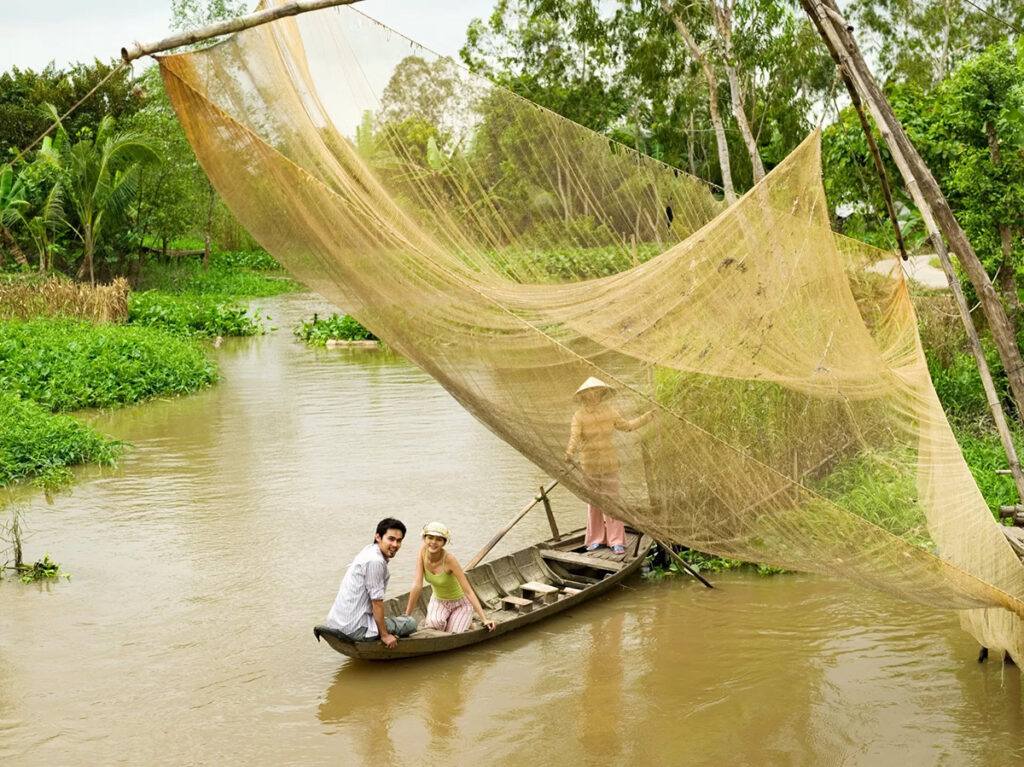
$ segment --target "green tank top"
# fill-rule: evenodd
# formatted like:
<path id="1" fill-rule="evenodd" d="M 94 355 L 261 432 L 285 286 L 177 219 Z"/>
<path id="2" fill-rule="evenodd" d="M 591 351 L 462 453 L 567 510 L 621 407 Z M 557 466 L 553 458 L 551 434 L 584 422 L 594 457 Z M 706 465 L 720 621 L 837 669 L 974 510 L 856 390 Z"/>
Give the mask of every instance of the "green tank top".
<path id="1" fill-rule="evenodd" d="M 449 573 L 443 572 L 439 574 L 435 574 L 429 571 L 425 565 L 423 571 L 425 580 L 432 586 L 433 593 L 438 599 L 449 600 L 457 600 L 463 597 L 464 593 L 453 573 Z"/>

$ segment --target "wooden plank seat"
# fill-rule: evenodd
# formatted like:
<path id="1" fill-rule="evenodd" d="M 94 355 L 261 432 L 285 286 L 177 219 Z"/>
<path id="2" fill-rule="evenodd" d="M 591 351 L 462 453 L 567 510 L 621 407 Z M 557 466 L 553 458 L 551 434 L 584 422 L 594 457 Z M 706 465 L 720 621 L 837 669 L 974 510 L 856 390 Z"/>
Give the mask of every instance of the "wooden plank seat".
<path id="1" fill-rule="evenodd" d="M 608 560 L 577 553 L 550 549 L 541 551 L 541 556 L 545 559 L 569 565 L 613 572 L 619 572 L 625 566 L 623 562 L 614 560 Z"/>
<path id="2" fill-rule="evenodd" d="M 530 612 L 533 608 L 533 600 L 513 596 L 509 595 L 502 598 L 502 606 L 504 610 L 513 610 L 522 613 Z"/>
<path id="3" fill-rule="evenodd" d="M 559 589 L 554 586 L 539 582 L 532 581 L 523 584 L 520 588 L 523 597 L 532 601 L 539 599 L 542 603 L 547 604 L 557 601 Z"/>

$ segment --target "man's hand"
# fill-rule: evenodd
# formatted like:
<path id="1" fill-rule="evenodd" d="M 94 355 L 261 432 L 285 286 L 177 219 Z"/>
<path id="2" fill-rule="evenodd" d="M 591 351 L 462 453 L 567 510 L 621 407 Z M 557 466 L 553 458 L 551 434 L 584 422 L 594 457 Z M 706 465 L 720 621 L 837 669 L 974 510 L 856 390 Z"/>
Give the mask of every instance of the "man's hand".
<path id="1" fill-rule="evenodd" d="M 380 637 L 382 641 L 387 648 L 392 649 L 397 646 L 398 638 L 395 634 L 385 633 Z"/>

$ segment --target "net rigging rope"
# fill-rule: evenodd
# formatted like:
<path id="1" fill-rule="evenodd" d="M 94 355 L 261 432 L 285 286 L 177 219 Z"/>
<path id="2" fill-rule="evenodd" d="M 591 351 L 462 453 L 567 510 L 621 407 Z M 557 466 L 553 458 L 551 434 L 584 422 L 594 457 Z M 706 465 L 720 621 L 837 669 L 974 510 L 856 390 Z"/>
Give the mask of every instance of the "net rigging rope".
<path id="1" fill-rule="evenodd" d="M 879 268 L 890 255 L 831 233 L 820 175 L 820 134 L 816 131 L 757 186 L 728 208 L 700 181 L 531 104 L 402 39 L 348 7 L 285 20 L 243 32 L 208 49 L 160 58 L 164 83 L 203 168 L 242 224 L 289 270 L 436 378 L 469 412 L 553 477 L 563 474 L 573 415 L 603 424 L 562 480 L 578 496 L 659 538 L 724 556 L 843 577 L 922 603 L 959 609 L 963 623 L 985 646 L 1024 658 L 1024 569 L 1001 534 L 970 474 L 932 387 L 901 267 Z M 613 387 L 613 397 L 589 404 L 573 400 L 579 384 L 592 375 Z M 654 421 L 629 432 L 620 427 L 653 407 Z"/>

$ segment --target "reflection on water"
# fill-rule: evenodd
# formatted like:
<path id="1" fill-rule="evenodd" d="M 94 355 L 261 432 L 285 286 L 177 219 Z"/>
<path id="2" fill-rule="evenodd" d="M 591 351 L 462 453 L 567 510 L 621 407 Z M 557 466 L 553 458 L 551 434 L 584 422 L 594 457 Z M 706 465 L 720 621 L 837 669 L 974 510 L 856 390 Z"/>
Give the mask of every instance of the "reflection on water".
<path id="1" fill-rule="evenodd" d="M 470 418 L 431 380 L 399 358 L 377 351 L 309 350 L 289 336 L 296 318 L 331 310 L 310 297 L 292 296 L 262 302 L 281 330 L 266 337 L 227 342 L 216 352 L 225 381 L 207 392 L 89 416 L 95 426 L 135 445 L 118 469 L 83 469 L 73 492 L 46 498 L 23 490 L 30 558 L 48 551 L 74 578 L 55 584 L 0 583 L 0 762 L 203 764 L 226 760 L 256 764 L 522 764 L 648 763 L 821 765 L 1004 764 L 1024 743 L 1019 673 L 996 662 L 975 664 L 977 647 L 948 614 L 938 614 L 836 581 L 809 577 L 720 576 L 713 592 L 686 581 L 637 582 L 551 620 L 454 654 L 390 664 L 353 663 L 312 639 L 311 626 L 324 619 L 347 563 L 370 539 L 377 519 L 396 514 L 414 531 L 438 517 L 457 533 L 454 552 L 465 562 L 529 499 L 544 477 Z M 496 555 L 547 536 L 547 522 L 541 512 L 517 525 Z M 409 587 L 415 554 L 414 539 L 392 563 L 393 592 Z M 557 492 L 553 503 L 563 529 L 583 523 L 584 504 Z"/>

